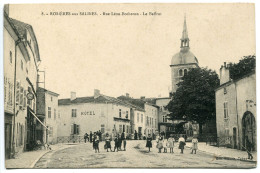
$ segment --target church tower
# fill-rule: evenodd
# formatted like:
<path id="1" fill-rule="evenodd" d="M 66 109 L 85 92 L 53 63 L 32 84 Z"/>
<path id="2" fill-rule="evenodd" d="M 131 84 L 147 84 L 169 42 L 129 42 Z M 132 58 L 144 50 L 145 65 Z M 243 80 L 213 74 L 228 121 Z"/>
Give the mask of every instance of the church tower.
<path id="1" fill-rule="evenodd" d="M 186 20 L 186 15 L 184 18 L 183 32 L 182 33 L 181 42 L 180 51 L 173 56 L 172 58 L 170 67 L 171 67 L 172 88 L 172 94 L 176 92 L 178 86 L 177 85 L 180 81 L 183 76 L 192 68 L 198 67 L 198 61 L 194 54 L 190 51 L 189 42 L 190 41 L 188 35 Z"/>

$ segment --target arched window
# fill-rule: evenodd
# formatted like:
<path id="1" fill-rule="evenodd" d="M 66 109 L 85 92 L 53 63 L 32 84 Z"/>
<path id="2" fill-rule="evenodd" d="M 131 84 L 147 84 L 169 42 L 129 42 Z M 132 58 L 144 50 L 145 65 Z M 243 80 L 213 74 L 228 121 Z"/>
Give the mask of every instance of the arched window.
<path id="1" fill-rule="evenodd" d="M 183 74 L 183 70 L 181 68 L 179 71 L 179 76 L 181 76 L 182 78 Z"/>
<path id="2" fill-rule="evenodd" d="M 187 69 L 184 69 L 184 75 L 187 75 L 188 71 Z"/>

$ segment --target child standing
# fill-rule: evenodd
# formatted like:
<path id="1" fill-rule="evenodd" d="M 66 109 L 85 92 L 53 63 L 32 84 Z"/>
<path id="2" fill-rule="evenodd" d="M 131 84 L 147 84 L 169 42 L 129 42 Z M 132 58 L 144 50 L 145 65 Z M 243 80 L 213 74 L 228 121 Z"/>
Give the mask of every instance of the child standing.
<path id="1" fill-rule="evenodd" d="M 152 147 L 152 138 L 150 134 L 148 134 L 146 145 L 146 147 L 148 147 L 149 148 L 149 152 L 150 152 L 150 148 L 153 148 Z"/>
<path id="2" fill-rule="evenodd" d="M 195 152 L 194 154 L 196 154 L 196 151 L 198 148 L 198 139 L 194 136 L 192 140 L 192 151 L 191 153 L 192 155 L 194 150 Z"/>
<path id="3" fill-rule="evenodd" d="M 176 139 L 173 138 L 173 134 L 171 134 L 168 140 L 168 146 L 170 149 L 170 153 L 175 153 L 173 152 L 174 144 L 174 140 Z"/>
<path id="4" fill-rule="evenodd" d="M 168 143 L 167 139 L 164 139 L 163 142 L 164 153 L 167 153 L 167 147 Z"/>

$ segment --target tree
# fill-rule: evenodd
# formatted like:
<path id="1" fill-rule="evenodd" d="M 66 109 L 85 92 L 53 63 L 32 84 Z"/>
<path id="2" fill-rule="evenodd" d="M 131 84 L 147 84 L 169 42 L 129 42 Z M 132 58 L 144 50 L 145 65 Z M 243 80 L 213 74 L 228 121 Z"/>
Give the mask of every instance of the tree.
<path id="1" fill-rule="evenodd" d="M 230 78 L 234 80 L 238 79 L 244 76 L 245 75 L 250 73 L 254 71 L 256 66 L 256 59 L 255 55 L 248 55 L 250 56 L 245 56 L 238 62 L 240 63 L 231 63 L 230 66 Z"/>
<path id="2" fill-rule="evenodd" d="M 209 120 L 216 118 L 215 111 L 215 90 L 219 85 L 219 80 L 218 76 L 215 71 L 205 68 L 194 68 L 189 70 L 189 72 L 183 77 L 181 82 L 177 84 L 178 88 L 172 99 L 167 106 L 168 110 L 172 113 L 168 116 L 170 120 L 178 120 L 195 121 L 199 124 L 200 134 L 202 133 L 202 125 Z"/>

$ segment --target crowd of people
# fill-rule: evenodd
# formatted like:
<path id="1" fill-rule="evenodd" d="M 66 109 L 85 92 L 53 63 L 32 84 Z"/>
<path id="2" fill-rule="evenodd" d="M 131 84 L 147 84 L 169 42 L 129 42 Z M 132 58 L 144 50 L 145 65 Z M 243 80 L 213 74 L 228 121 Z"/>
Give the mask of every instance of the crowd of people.
<path id="1" fill-rule="evenodd" d="M 126 151 L 126 134 L 124 131 L 123 133 L 119 133 L 115 135 L 114 134 L 114 139 L 107 133 L 106 132 L 105 138 L 105 142 L 104 149 L 107 150 L 108 153 L 110 149 L 111 152 L 120 151 Z M 99 144 L 102 140 L 102 132 L 98 131 L 93 133 L 91 131 L 89 136 L 88 133 L 85 133 L 84 138 L 85 144 L 88 140 L 88 142 L 93 143 L 93 148 L 95 151 L 95 153 L 99 152 Z"/>
<path id="2" fill-rule="evenodd" d="M 104 141 L 105 141 L 104 148 L 107 152 L 111 152 L 126 151 L 126 142 L 127 144 L 126 138 L 126 134 L 127 133 L 123 132 L 122 133 L 118 133 L 113 135 L 109 135 L 108 133 L 105 134 Z M 166 138 L 164 134 L 160 133 L 156 138 L 156 148 L 158 149 L 158 153 L 162 153 L 162 149 L 164 154 L 168 152 L 168 148 L 170 153 L 174 153 L 173 148 L 174 150 L 175 143 L 175 139 L 172 133 L 169 137 L 170 138 Z M 85 143 L 88 141 L 93 144 L 93 148 L 95 151 L 95 153 L 99 152 L 99 144 L 102 140 L 102 131 L 98 131 L 94 133 L 90 132 L 89 136 L 87 132 L 84 136 L 84 139 Z M 180 135 L 179 139 L 178 140 L 178 149 L 180 149 L 180 153 L 183 154 L 186 143 L 186 141 L 183 135 Z M 195 135 L 192 140 L 191 154 L 196 154 L 196 152 L 198 148 L 198 140 Z M 150 153 L 152 146 L 152 142 L 155 138 L 154 135 L 149 134 L 146 138 L 146 146 L 149 150 Z M 136 132 L 134 135 L 134 139 L 136 139 Z"/>
<path id="3" fill-rule="evenodd" d="M 174 153 L 173 149 L 175 144 L 175 138 L 174 138 L 172 133 L 168 139 L 162 134 L 160 134 L 157 136 L 156 143 L 156 148 L 158 148 L 158 153 L 160 153 L 162 152 L 162 148 L 164 153 L 167 153 L 169 147 L 170 150 L 170 153 Z M 196 152 L 198 148 L 198 140 L 195 135 L 192 140 L 191 154 L 196 154 Z M 186 144 L 186 141 L 182 135 L 181 135 L 178 140 L 179 145 L 178 148 L 182 151 L 179 153 L 183 154 L 184 152 L 184 148 Z M 149 134 L 146 140 L 146 147 L 148 147 L 150 153 L 152 146 L 152 138 L 150 134 Z"/>

